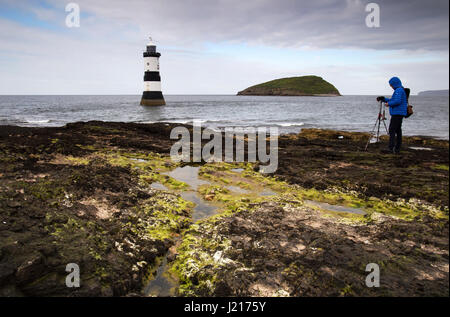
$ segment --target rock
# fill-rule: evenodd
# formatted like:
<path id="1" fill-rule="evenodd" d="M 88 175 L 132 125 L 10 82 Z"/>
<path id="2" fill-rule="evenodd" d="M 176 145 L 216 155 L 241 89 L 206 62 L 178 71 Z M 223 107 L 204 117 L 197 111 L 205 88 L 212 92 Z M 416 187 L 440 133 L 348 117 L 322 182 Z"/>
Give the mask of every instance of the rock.
<path id="1" fill-rule="evenodd" d="M 225 296 L 231 296 L 232 289 L 230 287 L 225 281 L 219 281 L 216 285 L 214 292 L 214 296 L 224 297 Z"/>
<path id="2" fill-rule="evenodd" d="M 167 258 L 168 262 L 172 262 L 177 258 L 178 254 L 177 249 L 176 251 L 176 246 L 171 246 L 173 247 L 170 247 L 168 251 Z"/>
<path id="3" fill-rule="evenodd" d="M 0 284 L 2 284 L 2 286 L 0 288 L 0 297 L 23 297 L 24 295 L 15 285 L 11 284 L 3 285 L 1 281 L 0 280 Z"/>
<path id="4" fill-rule="evenodd" d="M 44 271 L 45 267 L 42 263 L 43 257 L 39 254 L 35 254 L 31 256 L 18 267 L 15 276 L 17 283 L 20 285 L 35 279 L 40 276 L 43 271 Z"/>
<path id="5" fill-rule="evenodd" d="M 11 207 L 12 208 L 17 208 L 22 206 L 23 205 L 19 202 L 15 200 L 8 200 L 7 202 L 7 206 Z"/>
<path id="6" fill-rule="evenodd" d="M 2 284 L 9 278 L 13 275 L 15 271 L 15 266 L 10 263 L 0 263 L 0 284 Z"/>

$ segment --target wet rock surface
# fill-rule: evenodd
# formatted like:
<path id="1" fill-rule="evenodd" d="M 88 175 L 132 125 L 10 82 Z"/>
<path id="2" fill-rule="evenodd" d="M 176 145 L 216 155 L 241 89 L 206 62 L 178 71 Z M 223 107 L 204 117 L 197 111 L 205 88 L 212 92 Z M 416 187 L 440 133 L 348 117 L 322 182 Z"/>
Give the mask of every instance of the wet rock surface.
<path id="1" fill-rule="evenodd" d="M 340 223 L 335 218 L 324 218 L 320 212 L 303 207 L 266 203 L 257 207 L 252 211 L 245 211 L 233 216 L 222 219 L 214 234 L 224 236 L 231 240 L 231 245 L 225 249 L 218 260 L 220 269 L 211 270 L 215 273 L 215 287 L 198 289 L 201 295 L 208 296 L 414 296 L 448 296 L 448 222 L 427 218 L 413 222 L 393 219 L 389 217 L 378 220 L 372 219 L 366 224 L 357 225 Z M 381 283 L 379 288 L 366 287 L 365 280 L 368 273 L 365 269 L 368 263 L 377 263 L 380 268 Z"/>
<path id="2" fill-rule="evenodd" d="M 411 296 L 448 295 L 448 142 L 418 137 L 405 138 L 405 151 L 399 156 L 378 153 L 382 145 L 370 144 L 368 153 L 363 151 L 368 134 L 305 129 L 301 134 L 281 136 L 279 140 L 279 167 L 273 180 L 252 173 L 258 166 L 206 167 L 200 175 L 207 181 L 222 181 L 221 186 L 216 184 L 199 189 L 197 194 L 223 208 L 221 215 L 192 223 L 192 204 L 181 198 L 179 191 L 186 190 L 186 184 L 169 177 L 167 173 L 177 166 L 167 156 L 174 141 L 169 138 L 172 124 L 150 124 L 90 122 L 72 124 L 59 128 L 29 128 L 0 126 L 0 296 L 118 296 L 141 293 L 143 284 L 152 276 L 159 259 L 168 254 L 169 269 L 180 278 L 178 295 L 215 296 Z M 343 217 L 306 206 L 302 200 L 318 198 L 327 203 L 345 203 L 355 207 L 370 208 L 366 216 Z M 367 288 L 365 266 L 372 262 L 381 265 L 381 288 Z M 68 288 L 65 284 L 67 263 L 76 263 L 80 266 L 81 288 Z M 256 184 L 277 195 L 254 197 L 247 193 Z M 408 150 L 407 146 L 425 146 L 433 151 Z M 239 186 L 243 191 L 233 194 L 225 186 Z M 329 193 L 336 187 L 354 194 Z M 151 188 L 152 183 L 162 184 L 161 190 Z M 176 239 L 183 241 L 175 246 Z"/>
<path id="3" fill-rule="evenodd" d="M 380 151 L 386 148 L 388 143 L 387 136 L 382 136 L 382 143 L 369 144 L 367 152 L 364 149 L 370 135 L 366 133 L 353 133 L 338 131 L 311 129 L 303 129 L 300 135 L 282 136 L 279 140 L 279 166 L 276 172 L 281 178 L 308 188 L 324 189 L 331 186 L 338 186 L 358 191 L 367 196 L 399 198 L 407 199 L 412 198 L 422 199 L 441 206 L 448 206 L 449 181 L 448 177 L 449 155 L 448 141 L 437 140 L 425 137 L 403 137 L 403 149 L 399 155 L 384 154 Z M 434 149 L 431 151 L 416 151 L 408 146 L 424 146 Z"/>
<path id="4" fill-rule="evenodd" d="M 119 131 L 114 129 L 125 125 L 86 124 L 75 124 L 62 128 L 29 129 L 16 127 L 0 127 L 0 154 L 1 165 L 0 202 L 0 295 L 7 296 L 21 295 L 32 296 L 117 296 L 140 290 L 143 282 L 156 259 L 165 254 L 171 245 L 170 234 L 178 232 L 188 224 L 190 210 L 180 198 L 173 194 L 157 192 L 142 184 L 138 173 L 132 165 L 121 164 L 106 156 L 91 156 L 100 151 L 108 153 L 117 149 L 117 144 L 121 144 L 133 155 L 132 146 L 164 152 L 168 149 L 160 144 L 157 137 L 151 140 L 140 135 L 141 130 L 124 129 Z M 65 270 L 68 263 L 77 263 L 80 269 L 81 288 L 66 288 L 65 279 L 68 274 Z M 152 133 L 152 128 L 142 127 L 144 133 Z M 129 133 L 134 133 L 135 137 L 128 139 Z M 164 131 L 164 124 L 157 131 Z M 160 214 L 167 213 L 170 217 Z"/>

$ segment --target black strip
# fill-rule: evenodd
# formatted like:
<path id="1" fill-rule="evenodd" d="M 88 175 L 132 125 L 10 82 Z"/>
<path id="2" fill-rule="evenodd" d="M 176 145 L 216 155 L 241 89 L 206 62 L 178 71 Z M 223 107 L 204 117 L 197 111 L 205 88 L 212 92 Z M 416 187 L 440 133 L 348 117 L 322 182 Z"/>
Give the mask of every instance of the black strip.
<path id="1" fill-rule="evenodd" d="M 183 297 L 122 297 L 52 297 L 1 297 L 1 306 L 3 310 L 10 308 L 18 315 L 27 314 L 31 306 L 35 310 L 45 310 L 48 317 L 60 316 L 62 311 L 68 307 L 76 314 L 84 314 L 83 308 L 89 305 L 91 311 L 95 314 L 105 313 L 105 309 L 113 309 L 122 315 L 129 313 L 130 309 L 140 307 L 145 309 L 150 306 L 156 311 L 160 309 L 167 314 L 179 315 L 185 313 L 192 305 L 211 304 L 217 305 L 216 316 L 236 316 L 240 315 L 261 316 L 287 315 L 293 311 L 308 310 L 313 310 L 319 314 L 328 314 L 331 308 L 333 312 L 341 312 L 347 314 L 351 317 L 360 316 L 360 312 L 369 308 L 373 315 L 384 315 L 387 311 L 400 312 L 404 315 L 409 315 L 425 308 L 432 307 L 446 309 L 448 304 L 448 297 L 381 297 L 373 298 L 361 297 L 343 298 L 331 297 L 307 298 L 251 297 L 236 298 L 216 297 L 201 298 Z M 245 312 L 247 303 L 257 303 L 266 302 L 263 310 Z M 186 315 L 201 316 L 211 316 L 211 311 L 194 311 L 190 310 Z M 235 307 L 239 310 L 227 314 L 230 307 Z M 243 306 L 233 305 L 237 303 L 243 303 Z M 250 308 L 260 307 L 258 304 Z M 48 310 L 49 305 L 54 309 Z M 348 307 L 354 308 L 350 312 Z"/>
<path id="2" fill-rule="evenodd" d="M 146 57 L 160 57 L 161 55 L 160 53 L 156 52 L 157 53 L 143 52 L 143 56 Z"/>
<path id="3" fill-rule="evenodd" d="M 142 97 L 142 99 L 164 99 L 163 95 L 161 91 L 144 91 Z"/>
<path id="4" fill-rule="evenodd" d="M 144 75 L 144 81 L 161 81 L 160 75 L 159 72 L 151 71 L 146 71 Z"/>

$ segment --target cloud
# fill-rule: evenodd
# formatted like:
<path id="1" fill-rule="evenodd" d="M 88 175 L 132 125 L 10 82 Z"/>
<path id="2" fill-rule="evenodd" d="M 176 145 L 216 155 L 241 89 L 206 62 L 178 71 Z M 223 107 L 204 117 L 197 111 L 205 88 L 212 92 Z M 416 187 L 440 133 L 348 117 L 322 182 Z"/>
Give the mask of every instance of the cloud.
<path id="1" fill-rule="evenodd" d="M 413 89 L 443 89 L 448 87 L 448 1 L 377 1 L 381 10 L 381 25 L 379 29 L 365 27 L 367 1 L 347 0 L 296 1 L 292 0 L 217 0 L 168 1 L 164 0 L 140 1 L 98 0 L 94 1 L 76 0 L 81 10 L 81 28 L 65 28 L 65 1 L 49 0 L 43 5 L 36 5 L 35 1 L 0 0 L 2 11 L 5 6 L 25 13 L 34 20 L 24 23 L 0 11 L 0 69 L 0 94 L 119 94 L 124 93 L 139 94 L 142 87 L 142 52 L 148 34 L 154 37 L 162 54 L 161 65 L 164 93 L 185 93 L 208 94 L 234 93 L 253 84 L 280 77 L 314 74 L 321 76 L 333 83 L 344 94 L 370 94 L 385 90 L 385 81 L 394 73 L 409 79 Z"/>
<path id="2" fill-rule="evenodd" d="M 154 37 L 172 45 L 192 46 L 200 42 L 242 42 L 261 45 L 287 47 L 343 48 L 448 50 L 448 22 L 449 2 L 445 0 L 376 1 L 380 6 L 381 28 L 368 28 L 365 23 L 367 13 L 365 9 L 368 1 L 349 0 L 345 1 L 339 0 L 306 1 L 286 0 L 226 0 L 213 1 L 209 0 L 177 1 L 157 0 L 148 1 L 130 0 L 125 3 L 120 0 L 100 0 L 94 1 L 78 0 L 82 9 L 108 21 L 113 24 L 122 23 L 137 24 L 143 33 L 152 33 Z M 60 1 L 52 0 L 55 5 L 60 5 Z"/>

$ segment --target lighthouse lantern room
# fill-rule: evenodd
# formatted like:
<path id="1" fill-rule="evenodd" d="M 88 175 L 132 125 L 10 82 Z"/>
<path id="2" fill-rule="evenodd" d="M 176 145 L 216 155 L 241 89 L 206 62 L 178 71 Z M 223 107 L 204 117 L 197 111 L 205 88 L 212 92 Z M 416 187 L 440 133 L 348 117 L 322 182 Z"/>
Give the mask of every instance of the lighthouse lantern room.
<path id="1" fill-rule="evenodd" d="M 144 69 L 144 90 L 141 101 L 140 105 L 151 106 L 156 106 L 165 105 L 165 101 L 161 89 L 161 80 L 159 70 L 159 57 L 162 55 L 158 52 L 156 52 L 156 46 L 153 42 L 151 37 L 150 41 L 147 45 L 146 50 L 143 54 L 145 64 Z"/>

